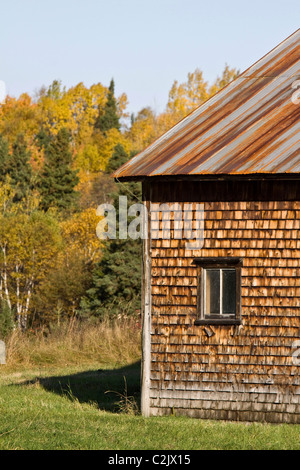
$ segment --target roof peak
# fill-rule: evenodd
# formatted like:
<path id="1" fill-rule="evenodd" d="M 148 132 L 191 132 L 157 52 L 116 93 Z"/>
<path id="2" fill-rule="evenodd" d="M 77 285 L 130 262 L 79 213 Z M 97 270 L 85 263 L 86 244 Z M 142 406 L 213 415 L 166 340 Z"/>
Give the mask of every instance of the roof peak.
<path id="1" fill-rule="evenodd" d="M 298 29 L 211 98 L 196 109 L 147 148 L 116 171 L 114 175 L 117 179 L 136 178 L 167 175 L 203 175 L 225 174 L 300 173 L 300 104 L 295 104 L 292 98 L 295 91 L 295 84 L 300 75 L 300 29 Z"/>

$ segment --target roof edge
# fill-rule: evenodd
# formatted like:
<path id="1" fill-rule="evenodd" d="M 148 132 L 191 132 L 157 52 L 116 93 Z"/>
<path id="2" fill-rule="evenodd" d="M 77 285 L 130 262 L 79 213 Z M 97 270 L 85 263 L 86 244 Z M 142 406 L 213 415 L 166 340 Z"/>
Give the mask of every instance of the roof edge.
<path id="1" fill-rule="evenodd" d="M 280 174 L 280 173 L 255 173 L 251 174 L 217 174 L 195 175 L 191 174 L 183 175 L 166 175 L 144 176 L 132 176 L 114 177 L 115 183 L 134 182 L 147 182 L 147 183 L 163 181 L 165 182 L 192 181 L 197 181 L 201 182 L 210 181 L 247 181 L 270 180 L 277 180 L 285 181 L 300 180 L 300 173 L 289 173 L 291 174 L 284 173 Z"/>

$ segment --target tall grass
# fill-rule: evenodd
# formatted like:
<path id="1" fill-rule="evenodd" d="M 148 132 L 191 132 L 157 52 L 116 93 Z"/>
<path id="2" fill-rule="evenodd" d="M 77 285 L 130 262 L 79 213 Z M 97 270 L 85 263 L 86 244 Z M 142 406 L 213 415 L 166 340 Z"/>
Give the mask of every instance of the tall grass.
<path id="1" fill-rule="evenodd" d="M 25 333 L 15 329 L 6 339 L 7 367 L 15 367 L 21 365 L 25 368 L 36 366 L 56 365 L 61 366 L 96 363 L 100 364 L 113 363 L 120 365 L 125 364 L 139 359 L 141 354 L 140 329 L 135 319 L 123 319 L 112 322 L 107 320 L 94 324 L 81 322 L 75 318 L 50 330 L 42 329 L 37 332 L 30 331 Z"/>

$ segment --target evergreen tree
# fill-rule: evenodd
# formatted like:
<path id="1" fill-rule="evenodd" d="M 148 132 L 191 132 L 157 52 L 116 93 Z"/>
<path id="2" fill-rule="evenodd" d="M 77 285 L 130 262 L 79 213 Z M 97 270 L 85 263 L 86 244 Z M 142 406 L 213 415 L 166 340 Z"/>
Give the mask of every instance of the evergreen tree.
<path id="1" fill-rule="evenodd" d="M 79 181 L 77 174 L 77 170 L 73 170 L 71 166 L 72 162 L 72 154 L 70 148 L 70 136 L 68 131 L 63 128 L 54 136 L 45 149 L 45 161 L 43 170 L 41 175 L 40 182 L 41 208 L 46 211 L 51 207 L 55 207 L 62 211 L 69 211 L 76 208 L 78 194 L 74 189 Z"/>
<path id="2" fill-rule="evenodd" d="M 106 169 L 106 173 L 111 174 L 125 163 L 128 159 L 128 155 L 125 150 L 123 146 L 121 144 L 117 144 L 115 147 L 111 157 L 108 162 Z"/>
<path id="3" fill-rule="evenodd" d="M 82 314 L 101 317 L 108 312 L 112 316 L 121 313 L 133 314 L 140 309 L 141 281 L 141 240 L 124 239 L 119 239 L 117 234 L 117 239 L 107 240 L 103 249 L 101 261 L 95 266 L 93 273 L 92 286 L 87 292 L 81 304 L 82 310 Z M 127 203 L 129 208 L 132 203 L 140 202 L 141 198 L 141 188 L 140 183 L 127 183 L 123 184 L 117 184 L 115 192 L 111 195 L 116 212 L 118 225 L 119 207 L 119 196 L 127 196 Z M 114 171 L 129 158 L 121 145 L 117 145 L 108 165 L 109 171 Z"/>
<path id="4" fill-rule="evenodd" d="M 99 108 L 99 114 L 96 120 L 95 125 L 95 129 L 98 129 L 105 134 L 109 130 L 114 128 L 118 130 L 120 129 L 120 125 L 119 118 L 117 112 L 117 107 L 116 100 L 114 94 L 114 82 L 112 78 L 109 88 L 108 92 L 107 101 L 104 108 L 104 112 Z"/>
<path id="5" fill-rule="evenodd" d="M 128 240 L 110 240 L 107 244 L 104 250 L 102 259 L 95 267 L 93 272 L 92 285 L 82 303 L 82 311 L 86 314 L 102 318 L 108 312 L 111 317 L 115 315 L 124 313 L 129 314 L 133 314 L 140 310 L 141 270 L 141 245 L 140 241 Z"/>
<path id="6" fill-rule="evenodd" d="M 0 181 L 3 182 L 7 173 L 7 168 L 9 157 L 9 149 L 8 142 L 4 139 L 2 135 L 0 135 Z"/>
<path id="7" fill-rule="evenodd" d="M 46 132 L 44 128 L 41 128 L 35 137 L 35 141 L 37 146 L 39 150 L 44 149 L 44 150 L 47 148 L 51 141 L 51 136 Z"/>
<path id="8" fill-rule="evenodd" d="M 13 145 L 12 153 L 9 157 L 7 164 L 6 171 L 10 178 L 12 187 L 16 189 L 15 201 L 22 201 L 32 188 L 32 179 L 33 177 L 32 168 L 30 164 L 30 153 L 28 152 L 26 144 L 23 135 L 19 135 L 16 139 Z"/>

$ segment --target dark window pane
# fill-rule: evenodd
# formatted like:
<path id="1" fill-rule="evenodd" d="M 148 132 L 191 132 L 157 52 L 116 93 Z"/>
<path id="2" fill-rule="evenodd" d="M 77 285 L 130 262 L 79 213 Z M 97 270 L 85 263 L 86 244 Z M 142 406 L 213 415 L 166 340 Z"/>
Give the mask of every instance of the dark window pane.
<path id="1" fill-rule="evenodd" d="M 233 269 L 226 269 L 222 270 L 223 280 L 223 291 L 222 295 L 223 301 L 223 314 L 236 314 L 236 271 Z"/>
<path id="2" fill-rule="evenodd" d="M 205 292 L 206 304 L 205 309 L 207 315 L 213 315 L 220 314 L 220 270 L 208 269 L 206 272 L 206 294 Z"/>

